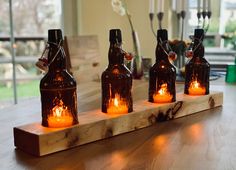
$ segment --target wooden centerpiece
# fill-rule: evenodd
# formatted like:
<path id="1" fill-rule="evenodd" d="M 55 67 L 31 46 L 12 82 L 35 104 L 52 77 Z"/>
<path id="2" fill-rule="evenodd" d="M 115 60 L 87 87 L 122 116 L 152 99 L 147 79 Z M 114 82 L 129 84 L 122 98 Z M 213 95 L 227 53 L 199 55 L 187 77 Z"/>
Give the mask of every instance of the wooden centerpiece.
<path id="1" fill-rule="evenodd" d="M 223 92 L 211 92 L 208 95 L 196 96 L 181 94 L 176 94 L 176 101 L 171 103 L 165 103 L 161 104 L 155 103 L 151 103 L 145 100 L 136 102 L 133 107 L 134 111 L 127 114 L 109 114 L 103 113 L 100 109 L 82 113 L 79 114 L 78 118 L 81 122 L 73 126 L 62 128 L 50 128 L 42 126 L 40 122 L 30 124 L 17 127 L 14 127 L 14 143 L 16 147 L 24 151 L 37 156 L 41 156 L 64 150 L 88 143 L 107 138 L 124 133 L 129 132 L 155 124 L 160 122 L 174 119 L 198 112 L 220 106 L 223 104 Z"/>

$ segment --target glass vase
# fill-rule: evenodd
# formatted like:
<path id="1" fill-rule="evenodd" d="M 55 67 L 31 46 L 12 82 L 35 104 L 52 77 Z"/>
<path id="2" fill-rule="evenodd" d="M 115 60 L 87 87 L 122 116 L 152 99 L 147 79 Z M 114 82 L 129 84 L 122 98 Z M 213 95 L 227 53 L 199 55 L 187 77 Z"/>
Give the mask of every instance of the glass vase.
<path id="1" fill-rule="evenodd" d="M 143 76 L 144 75 L 143 70 L 143 63 L 141 54 L 140 45 L 140 44 L 137 32 L 136 31 L 132 31 L 132 35 L 134 50 L 134 57 L 131 62 L 130 70 L 132 73 L 133 79 L 141 79 Z"/>

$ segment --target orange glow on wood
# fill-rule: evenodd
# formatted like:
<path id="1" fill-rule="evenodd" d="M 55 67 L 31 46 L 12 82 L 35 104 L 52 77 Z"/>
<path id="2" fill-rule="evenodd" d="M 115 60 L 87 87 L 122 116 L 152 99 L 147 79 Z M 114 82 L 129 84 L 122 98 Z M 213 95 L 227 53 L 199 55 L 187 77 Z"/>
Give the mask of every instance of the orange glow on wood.
<path id="1" fill-rule="evenodd" d="M 167 87 L 167 83 L 163 83 L 165 84 L 162 84 L 160 89 L 155 93 L 154 93 L 153 97 L 154 101 L 154 103 L 167 103 L 172 102 L 172 100 L 173 96 L 169 93 Z"/>
<path id="2" fill-rule="evenodd" d="M 194 80 L 190 83 L 189 90 L 188 88 L 189 95 L 205 95 L 206 91 L 206 88 L 205 87 L 201 87 L 200 83 L 196 80 Z"/>
<path id="3" fill-rule="evenodd" d="M 128 113 L 128 109 L 127 102 L 126 103 L 125 99 L 122 99 L 119 94 L 115 94 L 115 98 L 111 98 L 108 103 L 107 109 L 107 113 L 110 114 L 123 114 Z"/>
<path id="4" fill-rule="evenodd" d="M 204 134 L 203 130 L 202 125 L 197 123 L 198 124 L 194 124 L 188 127 L 188 132 L 189 138 L 191 138 L 193 142 L 201 142 L 203 139 L 203 134 Z"/>
<path id="5" fill-rule="evenodd" d="M 52 109 L 52 114 L 48 116 L 48 127 L 55 128 L 59 128 L 71 126 L 73 125 L 73 117 L 72 117 L 70 112 L 69 111 L 65 105 L 64 107 L 62 100 L 59 101 L 61 102 Z"/>
<path id="6" fill-rule="evenodd" d="M 168 142 L 169 144 L 168 137 L 167 139 L 166 135 L 157 135 L 159 136 L 155 137 L 154 142 L 154 146 L 156 151 L 162 151 L 164 147 L 165 148 L 168 147 Z"/>

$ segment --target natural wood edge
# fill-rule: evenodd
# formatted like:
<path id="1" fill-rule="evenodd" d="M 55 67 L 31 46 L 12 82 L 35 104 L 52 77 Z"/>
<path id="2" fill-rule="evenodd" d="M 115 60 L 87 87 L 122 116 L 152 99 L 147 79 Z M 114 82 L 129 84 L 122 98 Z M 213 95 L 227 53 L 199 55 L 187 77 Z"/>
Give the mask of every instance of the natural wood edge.
<path id="1" fill-rule="evenodd" d="M 155 104 L 144 101 L 138 101 L 134 106 L 134 112 L 123 115 L 113 115 L 113 116 L 102 113 L 98 110 L 95 110 L 80 114 L 79 118 L 80 124 L 67 128 L 51 129 L 53 128 L 46 128 L 37 123 L 30 124 L 14 128 L 14 140 L 15 146 L 24 151 L 37 156 L 41 156 L 70 148 L 95 141 L 131 131 L 149 126 L 157 123 L 163 121 L 171 120 L 205 110 L 220 106 L 223 104 L 223 92 L 212 92 L 208 95 L 202 96 L 190 96 L 182 94 L 177 94 L 177 101 L 172 103 L 164 104 Z"/>

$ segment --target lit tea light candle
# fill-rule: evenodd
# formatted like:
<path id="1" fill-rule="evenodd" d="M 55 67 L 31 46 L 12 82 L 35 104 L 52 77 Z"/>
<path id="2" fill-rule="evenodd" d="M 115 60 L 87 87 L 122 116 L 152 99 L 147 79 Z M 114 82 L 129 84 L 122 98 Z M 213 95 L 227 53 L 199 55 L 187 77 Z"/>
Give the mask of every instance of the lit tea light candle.
<path id="1" fill-rule="evenodd" d="M 48 117 L 48 127 L 53 128 L 59 128 L 71 126 L 73 125 L 73 118 L 70 113 L 68 109 L 66 108 L 68 107 L 63 106 L 63 102 L 62 105 L 60 102 L 60 104 L 55 106 L 52 110 L 52 115 L 51 113 Z"/>
<path id="2" fill-rule="evenodd" d="M 154 103 L 167 103 L 172 102 L 172 100 L 173 96 L 169 93 L 167 88 L 167 84 L 165 83 L 166 84 L 162 84 L 160 89 L 155 93 L 154 93 L 153 97 L 154 101 Z"/>
<path id="3" fill-rule="evenodd" d="M 205 95 L 206 91 L 206 88 L 205 87 L 201 87 L 200 83 L 196 80 L 195 80 L 191 82 L 188 90 L 190 96 L 191 95 Z"/>
<path id="4" fill-rule="evenodd" d="M 119 94 L 115 94 L 115 98 L 110 99 L 108 103 L 107 112 L 109 114 L 124 114 L 128 113 L 128 108 L 127 104 L 125 100 L 121 98 Z"/>

